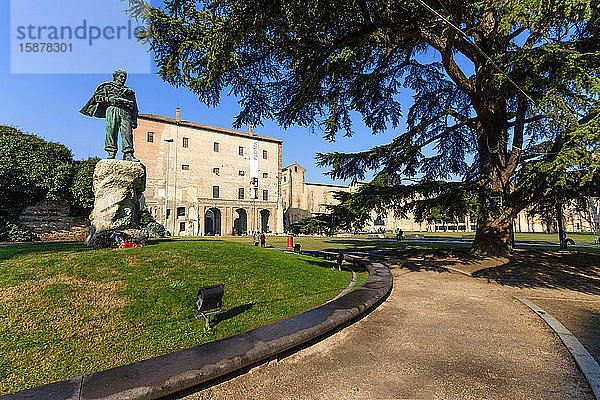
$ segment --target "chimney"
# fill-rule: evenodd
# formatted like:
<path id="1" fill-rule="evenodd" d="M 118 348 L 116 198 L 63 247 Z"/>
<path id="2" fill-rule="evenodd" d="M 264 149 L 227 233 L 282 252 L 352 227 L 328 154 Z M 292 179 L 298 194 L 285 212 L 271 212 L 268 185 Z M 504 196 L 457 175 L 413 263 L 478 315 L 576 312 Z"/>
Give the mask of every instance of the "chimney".
<path id="1" fill-rule="evenodd" d="M 176 121 L 179 122 L 180 120 L 180 109 L 178 106 L 176 109 Z"/>
<path id="2" fill-rule="evenodd" d="M 249 126 L 249 134 L 253 136 L 254 135 L 253 130 L 253 126 L 251 123 Z"/>

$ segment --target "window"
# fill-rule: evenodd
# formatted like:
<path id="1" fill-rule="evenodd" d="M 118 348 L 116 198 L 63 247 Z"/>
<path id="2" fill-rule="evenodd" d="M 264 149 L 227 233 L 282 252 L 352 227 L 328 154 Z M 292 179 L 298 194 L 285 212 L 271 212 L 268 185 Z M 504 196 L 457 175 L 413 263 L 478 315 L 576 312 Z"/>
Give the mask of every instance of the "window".
<path id="1" fill-rule="evenodd" d="M 184 222 L 180 222 L 179 226 L 180 230 L 179 228 L 180 231 L 185 231 L 186 229 L 186 225 L 185 227 L 186 223 Z"/>
<path id="2" fill-rule="evenodd" d="M 243 146 L 239 146 L 239 155 L 242 156 L 244 155 L 244 148 Z"/>
<path id="3" fill-rule="evenodd" d="M 287 180 L 285 175 L 283 178 L 283 179 L 284 184 Z"/>
<path id="4" fill-rule="evenodd" d="M 189 141 L 187 137 L 183 137 L 183 141 L 182 145 L 184 148 L 188 148 L 189 144 Z"/>
<path id="5" fill-rule="evenodd" d="M 220 168 L 216 167 L 213 168 L 213 173 L 217 175 L 219 175 L 220 171 Z"/>
<path id="6" fill-rule="evenodd" d="M 241 170 L 239 170 L 239 176 L 244 176 L 245 175 L 245 171 Z"/>
<path id="7" fill-rule="evenodd" d="M 219 186 L 213 186 L 213 198 L 219 198 Z"/>
<path id="8" fill-rule="evenodd" d="M 267 150 L 263 150 L 262 154 L 262 158 L 265 159 L 267 159 Z"/>
<path id="9" fill-rule="evenodd" d="M 177 207 L 177 217 L 185 217 L 185 207 Z"/>
<path id="10" fill-rule="evenodd" d="M 268 178 L 268 173 L 264 172 L 262 175 L 263 178 Z"/>
<path id="11" fill-rule="evenodd" d="M 219 144 L 218 142 L 214 142 L 214 152 L 219 152 Z"/>
<path id="12" fill-rule="evenodd" d="M 169 218 L 171 211 L 172 210 L 168 209 L 166 211 L 166 217 Z"/>
<path id="13" fill-rule="evenodd" d="M 188 170 L 190 169 L 188 164 L 182 164 L 182 170 Z"/>
<path id="14" fill-rule="evenodd" d="M 264 201 L 268 201 L 268 190 L 263 190 L 262 195 L 263 193 L 263 199 Z"/>
<path id="15" fill-rule="evenodd" d="M 244 199 L 244 188 L 239 188 L 238 191 L 238 199 Z"/>
<path id="16" fill-rule="evenodd" d="M 148 132 L 147 135 L 147 142 L 152 143 L 154 142 L 154 132 Z"/>
<path id="17" fill-rule="evenodd" d="M 296 165 L 294 168 L 294 172 L 298 172 Z"/>

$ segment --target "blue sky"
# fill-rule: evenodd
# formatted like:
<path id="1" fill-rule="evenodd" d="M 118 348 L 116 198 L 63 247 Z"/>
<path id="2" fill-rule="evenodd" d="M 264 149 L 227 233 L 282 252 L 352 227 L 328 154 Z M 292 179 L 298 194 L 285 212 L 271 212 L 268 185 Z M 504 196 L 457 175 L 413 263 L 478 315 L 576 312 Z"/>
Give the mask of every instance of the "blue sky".
<path id="1" fill-rule="evenodd" d="M 47 140 L 59 142 L 72 149 L 75 159 L 81 159 L 90 156 L 105 157 L 104 147 L 104 120 L 87 117 L 78 112 L 99 83 L 112 79 L 111 73 L 11 73 L 11 37 L 16 38 L 16 29 L 11 28 L 10 0 L 0 0 L 0 91 L 0 124 L 15 126 L 26 132 L 34 133 Z M 181 119 L 230 129 L 239 108 L 236 98 L 223 96 L 221 104 L 215 108 L 208 107 L 198 101 L 197 97 L 185 88 L 175 88 L 164 82 L 155 74 L 155 67 L 151 66 L 152 73 L 130 73 L 127 84 L 136 91 L 140 112 L 174 117 L 176 106 L 181 106 Z M 259 134 L 283 139 L 283 166 L 297 162 L 307 168 L 306 179 L 313 182 L 331 182 L 330 178 L 324 175 L 326 169 L 317 167 L 314 158 L 316 152 L 328 152 L 332 151 L 349 152 L 361 151 L 391 141 L 398 133 L 398 129 L 374 136 L 364 126 L 359 118 L 355 118 L 355 136 L 351 138 L 340 137 L 334 144 L 324 140 L 320 131 L 311 132 L 310 128 L 294 127 L 284 130 L 272 121 L 265 121 L 264 126 L 256 127 L 254 131 Z M 125 53 L 114 51 L 110 58 L 115 68 L 136 69 L 138 65 L 131 65 Z M 44 0 L 25 0 L 30 3 L 53 4 L 52 14 L 65 15 L 69 1 L 51 2 Z M 76 0 L 78 5 L 89 3 L 95 21 L 101 21 L 103 17 L 110 21 L 110 13 L 103 15 L 97 8 L 97 0 Z M 38 21 L 50 18 L 48 24 L 59 23 L 47 16 L 48 11 L 31 7 L 30 16 Z M 19 50 L 13 42 L 13 52 Z M 405 100 L 410 100 L 407 92 Z M 16 3 L 24 0 L 12 0 Z M 42 68 L 46 65 L 35 65 Z"/>

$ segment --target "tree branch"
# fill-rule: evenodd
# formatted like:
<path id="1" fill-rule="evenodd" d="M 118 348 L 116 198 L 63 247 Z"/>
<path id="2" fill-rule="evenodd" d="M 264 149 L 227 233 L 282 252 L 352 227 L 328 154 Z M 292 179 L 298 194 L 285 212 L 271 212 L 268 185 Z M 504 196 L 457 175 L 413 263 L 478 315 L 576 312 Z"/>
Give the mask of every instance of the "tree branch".
<path id="1" fill-rule="evenodd" d="M 541 114 L 525 119 L 523 119 L 522 124 L 527 124 L 538 121 L 547 117 L 546 116 Z M 518 115 L 517 114 L 517 118 L 515 121 L 507 123 L 507 127 L 511 127 L 519 125 L 521 123 L 518 119 Z"/>
<path id="2" fill-rule="evenodd" d="M 513 173 L 515 171 L 521 160 L 521 156 L 524 134 L 524 129 L 526 122 L 525 118 L 528 107 L 528 101 L 520 97 L 517 108 L 513 138 L 513 143 L 509 159 L 503 174 L 504 180 L 508 180 Z"/>

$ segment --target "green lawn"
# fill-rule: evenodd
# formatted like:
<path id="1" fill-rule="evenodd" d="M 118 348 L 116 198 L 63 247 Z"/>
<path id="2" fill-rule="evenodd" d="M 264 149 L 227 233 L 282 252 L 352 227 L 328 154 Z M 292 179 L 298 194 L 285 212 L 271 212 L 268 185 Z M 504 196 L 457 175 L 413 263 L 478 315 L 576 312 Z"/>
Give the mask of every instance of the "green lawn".
<path id="1" fill-rule="evenodd" d="M 320 236 L 304 236 L 294 237 L 294 244 L 300 244 L 302 249 L 340 251 L 387 250 L 409 248 L 431 248 L 431 245 L 426 243 L 421 244 L 417 242 L 411 241 L 397 242 L 393 240 L 383 240 L 376 238 L 370 238 L 366 236 L 354 236 L 347 238 Z M 223 240 L 240 243 L 252 243 L 252 238 L 247 236 L 227 236 L 213 238 L 205 237 L 198 240 Z M 267 246 L 271 246 L 277 248 L 286 248 L 287 240 L 287 236 L 267 236 Z M 436 243 L 435 248 L 445 248 L 470 247 L 470 243 L 466 241 L 464 243 L 454 244 Z"/>
<path id="2" fill-rule="evenodd" d="M 334 263 L 310 257 L 286 254 L 241 243 L 213 240 L 181 240 L 152 244 L 142 248 L 89 250 L 80 244 L 31 245 L 0 248 L 0 395 L 34 386 L 128 363 L 232 335 L 294 315 L 328 300 L 345 288 L 351 279 L 350 272 L 337 270 Z M 203 328 L 205 321 L 193 319 L 193 305 L 199 286 L 225 283 L 224 312 L 214 318 L 215 325 L 206 333 Z"/>
<path id="3" fill-rule="evenodd" d="M 520 242 L 537 242 L 541 245 L 548 243 L 558 243 L 558 234 L 534 233 L 525 233 L 515 232 L 515 241 Z M 423 235 L 426 240 L 445 239 L 460 239 L 464 236 L 474 236 L 476 232 L 404 232 L 404 235 L 417 234 Z M 357 239 L 374 243 L 379 239 L 376 234 L 362 234 L 358 235 L 353 235 L 349 238 L 335 237 L 323 238 L 326 240 L 335 240 L 330 243 L 335 243 Z M 594 242 L 594 237 L 593 233 L 567 233 L 567 237 L 573 239 L 576 244 L 591 245 L 585 242 Z M 267 237 L 267 241 L 276 246 L 285 246 L 287 238 L 279 236 L 280 237 Z M 307 244 L 312 245 L 311 239 L 319 237 L 303 236 L 293 238 L 296 241 L 302 242 L 308 239 Z M 389 232 L 385 234 L 385 238 L 389 239 L 396 238 L 393 233 Z M 238 237 L 232 240 L 240 240 L 247 243 L 252 239 Z M 316 241 L 317 245 L 321 246 L 320 241 Z M 468 243 L 469 239 L 464 241 Z"/>

